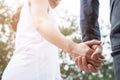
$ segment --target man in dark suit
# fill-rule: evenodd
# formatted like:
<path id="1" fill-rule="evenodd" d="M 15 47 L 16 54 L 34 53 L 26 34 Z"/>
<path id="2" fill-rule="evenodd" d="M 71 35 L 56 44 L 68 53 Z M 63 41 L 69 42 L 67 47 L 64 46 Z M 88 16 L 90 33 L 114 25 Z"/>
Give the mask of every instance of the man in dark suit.
<path id="1" fill-rule="evenodd" d="M 82 38 L 83 42 L 88 41 L 93 39 L 100 40 L 100 33 L 98 21 L 99 7 L 99 0 L 80 0 L 81 7 L 80 16 L 80 25 L 82 33 Z M 111 30 L 110 36 L 112 51 L 112 53 L 114 64 L 115 80 L 120 80 L 120 75 L 119 77 L 120 71 L 120 0 L 110 0 L 111 11 L 110 14 Z M 94 46 L 97 46 L 96 50 L 97 48 L 99 51 L 95 51 L 97 52 L 93 54 L 101 54 L 101 51 L 99 50 L 103 50 L 101 49 L 101 45 L 94 45 L 93 47 L 94 49 Z M 81 66 L 82 68 L 82 65 Z"/>

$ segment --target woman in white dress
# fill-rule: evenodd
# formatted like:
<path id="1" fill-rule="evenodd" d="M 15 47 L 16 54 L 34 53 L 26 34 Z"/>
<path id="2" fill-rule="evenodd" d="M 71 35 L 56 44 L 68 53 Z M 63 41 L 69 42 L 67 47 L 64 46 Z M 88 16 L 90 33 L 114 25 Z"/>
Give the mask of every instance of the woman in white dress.
<path id="1" fill-rule="evenodd" d="M 28 0 L 24 4 L 20 11 L 20 16 L 18 24 L 16 20 L 15 25 L 16 26 L 17 25 L 16 35 L 15 46 L 15 50 L 12 57 L 3 74 L 2 79 L 3 80 L 61 80 L 59 61 L 58 52 L 57 46 L 67 52 L 70 56 L 74 58 L 78 56 L 81 56 L 85 58 L 79 59 L 84 61 L 82 63 L 86 62 L 86 57 L 83 56 L 88 56 L 88 54 L 92 54 L 93 50 L 88 46 L 91 46 L 95 44 L 100 46 L 100 42 L 95 40 L 89 41 L 84 43 L 80 43 L 80 44 L 75 43 L 71 40 L 66 39 L 60 32 L 52 14 L 51 7 L 54 8 L 58 4 L 58 0 Z M 96 63 L 98 65 L 95 67 L 99 68 L 101 66 L 101 62 L 99 63 L 94 62 Z M 89 58 L 89 61 L 93 61 L 93 60 Z M 91 69 L 93 69 L 92 68 L 88 68 Z M 50 6 L 49 4 L 50 2 Z M 92 67 L 92 63 L 91 66 Z"/>

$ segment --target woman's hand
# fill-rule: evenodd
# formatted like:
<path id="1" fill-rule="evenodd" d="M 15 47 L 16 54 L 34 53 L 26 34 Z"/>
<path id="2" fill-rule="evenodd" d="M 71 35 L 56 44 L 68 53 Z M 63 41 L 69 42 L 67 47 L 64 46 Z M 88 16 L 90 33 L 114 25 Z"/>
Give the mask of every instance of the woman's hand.
<path id="1" fill-rule="evenodd" d="M 82 70 L 86 72 L 92 73 L 90 72 L 94 73 L 97 73 L 101 67 L 103 63 L 103 61 L 99 62 L 95 61 L 91 59 L 86 59 L 86 57 L 84 56 L 78 56 L 80 57 L 76 57 L 75 60 L 76 65 Z"/>
<path id="2" fill-rule="evenodd" d="M 81 43 L 77 45 L 74 45 L 72 52 L 71 50 L 71 55 L 75 60 L 75 61 L 78 66 L 79 67 L 83 70 L 87 72 L 97 72 L 100 68 L 102 65 L 104 57 L 103 57 L 101 53 L 102 52 L 101 49 L 102 51 L 101 47 L 92 46 L 95 45 L 100 45 L 101 43 L 101 42 L 96 40 L 92 40 L 90 41 L 86 41 L 88 42 Z M 97 58 L 97 60 L 92 58 L 95 58 L 93 57 Z"/>
<path id="3" fill-rule="evenodd" d="M 93 40 L 85 42 L 78 44 L 74 44 L 70 45 L 69 49 L 70 47 L 69 51 L 70 50 L 69 52 L 72 58 L 73 57 L 74 58 L 80 56 L 87 56 L 88 58 L 92 55 L 90 54 L 93 54 L 94 51 L 91 47 L 94 45 L 100 45 L 101 43 L 101 42 L 96 40 Z"/>
<path id="4" fill-rule="evenodd" d="M 102 56 L 102 46 L 100 44 L 96 45 L 92 44 L 94 43 L 89 43 L 88 41 L 84 43 L 86 44 L 86 45 L 90 47 L 93 51 L 93 53 L 90 53 L 86 55 L 77 57 L 75 58 L 75 62 L 78 67 L 82 69 L 80 70 L 83 70 L 87 72 L 91 72 L 95 73 L 98 72 L 98 71 L 101 67 L 103 63 L 104 59 L 104 56 Z"/>

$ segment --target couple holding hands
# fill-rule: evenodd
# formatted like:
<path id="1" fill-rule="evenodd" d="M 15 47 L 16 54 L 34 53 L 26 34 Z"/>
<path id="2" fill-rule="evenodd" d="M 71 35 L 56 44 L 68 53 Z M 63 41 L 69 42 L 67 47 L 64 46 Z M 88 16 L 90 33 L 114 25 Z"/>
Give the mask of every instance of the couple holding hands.
<path id="1" fill-rule="evenodd" d="M 102 53 L 101 41 L 97 40 L 92 40 L 83 42 L 78 44 L 72 41 L 73 40 L 66 39 L 66 37 L 60 33 L 57 23 L 56 23 L 54 15 L 52 13 L 52 8 L 54 8 L 58 5 L 60 1 L 58 0 L 26 0 L 22 6 L 18 8 L 18 9 L 12 18 L 11 24 L 14 30 L 15 32 L 16 30 L 15 50 L 12 57 L 3 74 L 2 79 L 3 80 L 61 80 L 60 69 L 58 51 L 57 47 L 61 48 L 62 49 L 67 53 L 74 59 L 75 63 L 80 69 L 85 71 L 88 72 L 98 72 L 98 71 L 102 65 L 104 60 L 104 56 L 103 58 Z"/>

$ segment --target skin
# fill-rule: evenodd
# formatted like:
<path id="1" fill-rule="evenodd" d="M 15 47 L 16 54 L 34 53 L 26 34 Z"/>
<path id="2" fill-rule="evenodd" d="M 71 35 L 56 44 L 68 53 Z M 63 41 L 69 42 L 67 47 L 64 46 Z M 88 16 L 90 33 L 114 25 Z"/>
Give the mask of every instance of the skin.
<path id="1" fill-rule="evenodd" d="M 12 18 L 10 22 L 11 25 L 14 32 L 15 30 L 15 33 L 17 29 L 17 25 L 19 20 L 21 10 L 23 5 L 20 5 L 17 9 L 13 14 Z"/>
<path id="2" fill-rule="evenodd" d="M 101 47 L 95 47 L 98 46 L 102 43 L 100 41 L 94 40 L 89 41 L 82 43 L 79 44 L 75 43 L 71 40 L 66 39 L 66 37 L 61 34 L 60 31 L 55 28 L 54 29 L 54 25 L 51 21 L 48 16 L 49 5 L 49 3 L 51 7 L 54 8 L 58 5 L 59 1 L 57 0 L 30 0 L 31 13 L 32 13 L 34 23 L 36 27 L 36 30 L 47 40 L 53 44 L 67 52 L 75 61 L 76 65 L 83 70 L 87 72 L 97 72 L 101 66 L 101 65 L 103 61 L 103 59 L 101 59 L 101 57 L 104 57 L 101 54 Z M 18 18 L 15 19 L 15 24 L 17 24 L 19 20 L 19 16 L 20 10 L 19 10 L 17 14 L 14 14 L 18 16 Z M 100 57 L 100 59 L 101 60 L 97 60 L 95 59 L 99 59 Z M 17 27 L 17 25 L 14 26 Z M 13 29 L 16 30 L 16 28 Z M 62 44 L 59 44 L 60 43 Z"/>
<path id="3" fill-rule="evenodd" d="M 23 6 L 23 4 L 21 5 L 19 5 L 15 12 L 14 12 L 11 20 L 10 23 L 13 30 L 14 31 L 16 32 L 17 28 L 17 24 L 18 24 L 21 10 Z M 53 9 L 58 5 L 60 0 L 48 0 L 52 9 Z M 29 5 L 30 6 L 31 6 L 30 2 Z"/>
<path id="4" fill-rule="evenodd" d="M 83 61 L 83 64 L 86 64 L 86 65 L 82 65 L 82 64 L 81 65 L 78 65 L 81 68 L 82 67 L 83 69 L 82 70 L 86 71 L 86 72 L 97 72 L 101 66 L 101 65 L 104 59 L 104 57 L 101 55 L 102 54 L 102 48 L 101 45 L 93 45 L 92 48 L 94 51 L 93 54 L 92 54 L 86 57 L 88 57 L 88 61 L 86 60 Z M 49 2 L 52 8 L 55 8 L 59 4 L 59 0 L 49 0 Z M 84 68 L 84 67 L 88 66 L 87 68 Z M 89 57 L 91 57 L 90 59 Z M 89 63 L 91 63 L 90 65 Z M 91 51 L 92 52 L 92 50 Z M 97 61 L 99 61 L 97 62 Z M 92 60 L 91 59 L 92 59 Z M 79 61 L 78 62 L 79 62 Z M 88 63 L 87 63 L 88 62 Z M 91 65 L 92 64 L 92 65 Z"/>
<path id="5" fill-rule="evenodd" d="M 59 4 L 60 0 L 48 0 L 50 4 L 50 5 L 53 9 Z"/>
<path id="6" fill-rule="evenodd" d="M 77 57 L 75 61 L 79 68 L 80 66 L 81 70 L 88 72 L 93 72 L 94 73 L 98 72 L 98 71 L 101 67 L 104 60 L 104 57 L 100 54 L 102 54 L 102 49 L 101 45 L 93 45 L 92 47 L 94 50 L 93 54 L 91 55 L 91 59 L 93 60 L 89 60 L 87 61 L 86 57 L 82 56 Z M 100 62 L 99 63 L 99 61 L 100 61 Z"/>

